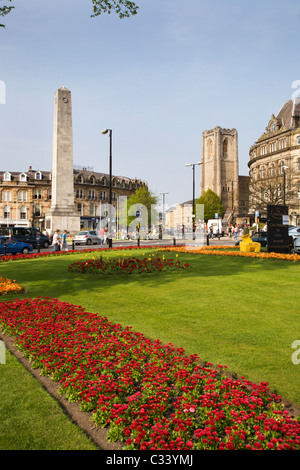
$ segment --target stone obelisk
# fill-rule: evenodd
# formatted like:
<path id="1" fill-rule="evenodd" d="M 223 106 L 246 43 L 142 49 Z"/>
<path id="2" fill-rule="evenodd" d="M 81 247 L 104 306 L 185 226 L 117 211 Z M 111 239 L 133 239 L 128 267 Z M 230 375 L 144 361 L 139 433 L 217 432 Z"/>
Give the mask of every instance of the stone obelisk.
<path id="1" fill-rule="evenodd" d="M 53 145 L 52 180 L 52 192 L 51 207 L 46 216 L 46 228 L 52 235 L 57 228 L 62 231 L 66 230 L 71 234 L 77 233 L 80 229 L 80 216 L 76 211 L 74 205 L 74 186 L 73 163 L 73 143 L 72 120 L 72 115 L 71 92 L 66 87 L 62 87 L 57 90 L 55 95 L 54 114 Z"/>

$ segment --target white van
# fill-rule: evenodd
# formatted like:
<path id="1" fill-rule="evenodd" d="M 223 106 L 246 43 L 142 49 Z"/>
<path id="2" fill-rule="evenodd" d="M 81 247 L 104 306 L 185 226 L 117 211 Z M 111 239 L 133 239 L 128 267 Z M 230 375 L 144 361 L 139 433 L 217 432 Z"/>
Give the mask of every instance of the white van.
<path id="1" fill-rule="evenodd" d="M 207 227 L 208 225 L 208 234 L 210 234 L 210 229 L 212 225 L 212 229 L 213 237 L 218 237 L 219 239 L 222 235 L 223 237 L 226 231 L 227 233 L 227 225 L 223 220 L 223 219 L 218 218 L 220 219 L 212 219 L 208 220 Z"/>

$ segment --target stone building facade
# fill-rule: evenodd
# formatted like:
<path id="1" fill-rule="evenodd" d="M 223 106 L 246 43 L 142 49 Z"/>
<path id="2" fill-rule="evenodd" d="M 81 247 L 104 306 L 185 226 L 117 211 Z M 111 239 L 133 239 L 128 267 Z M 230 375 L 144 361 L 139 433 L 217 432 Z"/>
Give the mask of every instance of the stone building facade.
<path id="1" fill-rule="evenodd" d="M 263 134 L 250 149 L 250 159 L 248 164 L 250 176 L 250 191 L 249 198 L 250 210 L 253 214 L 257 210 L 260 216 L 265 218 L 268 204 L 282 204 L 285 202 L 289 207 L 290 224 L 300 225 L 300 98 L 294 98 L 284 103 L 277 116 L 273 114 Z"/>
<path id="2" fill-rule="evenodd" d="M 51 206 L 52 186 L 52 172 L 48 171 L 34 170 L 30 166 L 27 172 L 13 172 L 7 171 L 0 173 L 0 225 L 2 228 L 14 226 L 34 226 L 44 230 L 45 226 L 45 218 Z M 81 228 L 91 229 L 96 227 L 99 220 L 100 208 L 101 204 L 108 203 L 109 197 L 109 175 L 82 168 L 73 170 L 74 182 L 74 205 L 75 211 L 80 215 L 80 224 Z M 129 198 L 137 189 L 143 186 L 147 187 L 147 183 L 138 179 L 131 179 L 127 177 L 112 176 L 112 204 L 117 208 L 119 196 L 125 196 Z"/>

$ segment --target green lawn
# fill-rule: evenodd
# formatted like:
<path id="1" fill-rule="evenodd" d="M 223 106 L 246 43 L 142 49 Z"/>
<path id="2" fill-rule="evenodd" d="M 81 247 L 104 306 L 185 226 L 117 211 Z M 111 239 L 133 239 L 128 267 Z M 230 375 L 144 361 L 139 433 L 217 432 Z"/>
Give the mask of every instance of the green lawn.
<path id="1" fill-rule="evenodd" d="M 64 413 L 56 401 L 43 389 L 41 385 L 19 362 L 13 355 L 6 351 L 6 364 L 0 364 L 0 450 L 92 450 L 96 448 L 88 438 Z"/>
<path id="2" fill-rule="evenodd" d="M 87 311 L 99 313 L 113 322 L 131 326 L 150 338 L 184 348 L 187 353 L 197 353 L 201 359 L 217 364 L 227 365 L 230 371 L 256 382 L 264 381 L 269 383 L 270 388 L 300 406 L 300 365 L 294 365 L 291 358 L 294 351 L 291 346 L 295 340 L 300 340 L 299 314 L 300 296 L 299 288 L 300 274 L 300 265 L 282 261 L 186 254 L 180 254 L 178 259 L 182 262 L 189 262 L 192 267 L 191 271 L 182 273 L 162 273 L 106 278 L 93 275 L 72 274 L 67 271 L 69 263 L 92 256 L 79 254 L 35 260 L 17 261 L 0 264 L 0 275 L 13 279 L 25 287 L 26 293 L 19 297 L 49 296 L 78 305 L 82 305 Z M 152 253 L 152 249 L 126 252 L 130 255 Z M 125 252 L 112 252 L 104 256 L 123 256 Z M 10 420 L 14 420 L 14 411 L 9 408 Z M 175 257 L 175 253 L 165 253 L 166 257 Z M 0 434 L 6 430 L 0 422 Z M 0 404 L 3 392 L 0 388 Z M 7 366 L 0 365 L 0 371 Z M 11 296 L 2 299 L 15 298 Z"/>

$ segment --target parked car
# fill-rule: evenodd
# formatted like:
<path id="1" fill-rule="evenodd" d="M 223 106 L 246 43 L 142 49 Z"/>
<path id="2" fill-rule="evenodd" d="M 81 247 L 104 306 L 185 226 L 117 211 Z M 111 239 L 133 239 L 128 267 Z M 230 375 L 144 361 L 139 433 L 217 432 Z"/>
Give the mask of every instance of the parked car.
<path id="1" fill-rule="evenodd" d="M 299 236 L 295 238 L 294 241 L 294 253 L 300 254 L 300 236 Z"/>
<path id="2" fill-rule="evenodd" d="M 255 242 L 259 242 L 261 245 L 261 247 L 266 247 L 267 245 L 267 232 L 255 232 L 251 237 L 252 241 Z"/>
<path id="3" fill-rule="evenodd" d="M 27 254 L 32 251 L 33 251 L 33 249 L 32 245 L 25 243 L 20 242 L 12 238 L 10 239 L 7 237 L 2 237 L 1 235 L 0 240 L 0 254 L 3 255 L 5 251 L 5 247 L 6 249 L 6 254 L 16 254 L 18 253 Z"/>
<path id="4" fill-rule="evenodd" d="M 291 228 L 289 230 L 289 236 L 292 236 L 293 238 L 294 239 L 299 236 L 300 236 L 300 228 L 298 225 L 297 227 Z"/>
<path id="5" fill-rule="evenodd" d="M 3 236 L 8 236 L 10 231 L 10 236 L 14 239 L 20 242 L 30 244 L 33 248 L 37 248 L 38 242 L 40 247 L 47 248 L 51 245 L 49 237 L 43 234 L 39 229 L 28 227 L 12 227 L 8 229 L 5 229 L 5 233 L 3 233 Z"/>
<path id="6" fill-rule="evenodd" d="M 95 244 L 101 244 L 101 240 L 99 236 L 97 235 L 96 231 L 80 231 L 74 238 L 74 243 L 75 245 L 80 244 L 84 244 L 88 245 Z"/>

